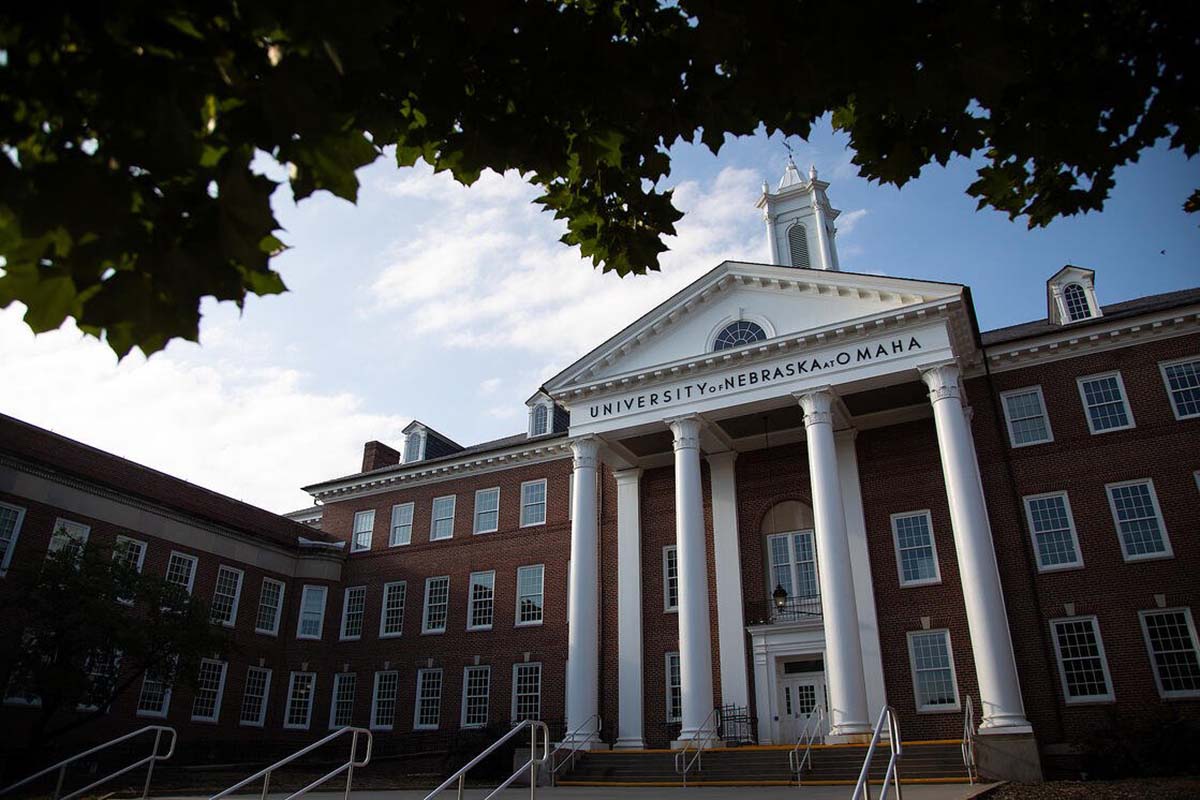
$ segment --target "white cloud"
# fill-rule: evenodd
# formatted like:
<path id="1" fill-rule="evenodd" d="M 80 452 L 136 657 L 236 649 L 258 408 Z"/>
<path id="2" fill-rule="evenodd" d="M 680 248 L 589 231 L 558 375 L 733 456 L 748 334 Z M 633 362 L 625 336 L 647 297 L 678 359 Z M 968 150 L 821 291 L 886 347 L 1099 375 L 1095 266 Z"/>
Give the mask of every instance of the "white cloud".
<path id="1" fill-rule="evenodd" d="M 497 377 L 491 377 L 480 382 L 479 387 L 481 393 L 487 395 L 493 394 L 503 382 L 501 378 Z"/>
<path id="2" fill-rule="evenodd" d="M 868 213 L 868 209 L 858 209 L 841 213 L 836 220 L 836 226 L 838 234 L 842 237 L 849 236 L 857 225 Z"/>

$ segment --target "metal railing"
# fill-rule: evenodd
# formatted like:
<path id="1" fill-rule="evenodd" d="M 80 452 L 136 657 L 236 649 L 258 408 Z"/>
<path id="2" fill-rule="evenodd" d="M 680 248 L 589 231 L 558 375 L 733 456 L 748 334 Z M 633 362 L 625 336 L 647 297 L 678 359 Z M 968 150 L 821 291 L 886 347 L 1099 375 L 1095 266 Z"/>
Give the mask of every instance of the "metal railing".
<path id="1" fill-rule="evenodd" d="M 685 742 L 683 748 L 675 755 L 675 771 L 682 776 L 684 786 L 687 787 L 687 776 L 693 765 L 697 765 L 697 771 L 702 771 L 702 755 L 706 745 L 717 738 L 719 726 L 713 723 L 720 712 L 720 708 L 714 708 L 702 724 L 697 732 L 705 731 L 704 737 L 698 739 L 694 736 Z M 689 750 L 695 745 L 695 754 L 689 761 L 687 755 Z"/>
<path id="2" fill-rule="evenodd" d="M 565 764 L 573 764 L 576 754 L 580 748 L 576 746 L 579 734 L 589 726 L 594 719 L 596 723 L 596 731 L 600 730 L 602 726 L 602 718 L 598 713 L 592 715 L 573 731 L 569 734 L 565 735 L 563 739 L 548 756 L 550 767 L 551 786 L 556 785 L 557 773 Z M 556 761 L 556 757 L 559 752 L 567 748 L 570 744 L 570 755 L 560 763 Z"/>
<path id="3" fill-rule="evenodd" d="M 903 800 L 898 770 L 899 762 L 902 756 L 902 745 L 900 732 L 895 710 L 890 706 L 885 706 L 881 712 L 873 732 L 859 777 L 852 796 L 851 800 L 871 800 L 869 774 L 874 753 L 880 739 L 884 724 L 887 723 L 891 753 L 881 786 L 879 800 L 886 800 L 888 794 L 889 780 L 894 784 L 896 800 Z"/>
<path id="4" fill-rule="evenodd" d="M 975 758 L 974 740 L 975 734 L 974 707 L 972 697 L 968 694 L 966 701 L 962 741 L 961 745 L 964 765 L 966 769 L 969 784 L 974 784 L 978 774 Z"/>
<path id="5" fill-rule="evenodd" d="M 354 769 L 367 766 L 370 761 L 373 745 L 373 737 L 370 731 L 362 728 L 344 727 L 307 746 L 285 758 L 280 760 L 211 797 L 210 800 L 219 800 L 260 778 L 263 780 L 261 797 L 266 800 L 269 789 L 272 772 L 329 742 L 347 734 L 351 734 L 351 748 L 348 760 L 333 770 L 297 791 L 287 796 L 286 800 L 294 800 L 342 773 L 346 772 L 345 800 L 349 800 Z M 361 761 L 356 760 L 359 734 L 366 736 L 366 753 Z"/>
<path id="6" fill-rule="evenodd" d="M 147 797 L 155 763 L 170 759 L 174 753 L 177 739 L 175 728 L 157 725 L 149 725 L 109 741 L 57 763 L 0 790 L 0 795 L 6 794 L 39 778 L 58 770 L 58 776 L 51 800 L 70 800 L 106 782 L 144 765 L 149 765 L 141 796 L 143 800 Z M 79 760 L 150 731 L 155 732 L 153 749 L 149 755 L 119 770 L 97 780 L 67 795 L 61 793 L 67 766 Z M 169 733 L 171 737 L 168 752 L 162 755 L 157 754 L 163 733 Z"/>
<path id="7" fill-rule="evenodd" d="M 806 763 L 811 769 L 811 752 L 813 744 L 823 729 L 825 714 L 824 705 L 818 705 L 809 717 L 804 726 L 794 748 L 789 753 L 789 765 L 792 772 L 795 776 L 799 785 L 802 781 L 802 773 Z"/>
<path id="8" fill-rule="evenodd" d="M 752 625 L 794 622 L 819 622 L 822 617 L 822 597 L 818 596 L 789 596 L 782 605 L 777 604 L 773 598 L 747 603 L 747 623 Z"/>
<path id="9" fill-rule="evenodd" d="M 506 742 L 527 727 L 530 731 L 530 741 L 531 753 L 529 761 L 516 770 L 503 782 L 486 796 L 483 800 L 490 800 L 513 783 L 522 772 L 528 769 L 530 780 L 530 798 L 536 798 L 538 767 L 549 758 L 549 728 L 544 722 L 532 720 L 524 720 L 454 773 L 426 796 L 423 800 L 431 800 L 453 784 L 457 784 L 456 797 L 460 800 L 464 798 L 466 773 Z M 542 757 L 538 757 L 538 732 L 542 733 Z"/>

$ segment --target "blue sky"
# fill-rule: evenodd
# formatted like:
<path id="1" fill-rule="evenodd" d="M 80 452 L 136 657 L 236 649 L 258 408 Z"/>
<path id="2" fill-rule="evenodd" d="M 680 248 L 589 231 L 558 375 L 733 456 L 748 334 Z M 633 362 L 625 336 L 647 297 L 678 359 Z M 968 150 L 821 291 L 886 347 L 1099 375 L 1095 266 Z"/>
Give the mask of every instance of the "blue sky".
<path id="1" fill-rule="evenodd" d="M 362 188 L 357 206 L 321 194 L 296 206 L 284 190 L 274 200 L 290 249 L 275 262 L 292 292 L 279 297 L 251 298 L 241 316 L 232 304 L 206 304 L 201 344 L 175 343 L 149 360 L 134 355 L 118 365 L 108 348 L 68 328 L 34 338 L 20 321 L 18 306 L 0 311 L 0 347 L 7 378 L 1 411 L 278 512 L 310 503 L 298 486 L 358 470 L 363 442 L 373 438 L 399 446 L 402 427 L 416 417 L 465 445 L 523 430 L 525 400 L 545 379 L 725 258 L 767 261 L 764 227 L 754 203 L 763 178 L 776 183 L 787 156 L 780 139 L 759 136 L 730 141 L 717 157 L 698 147 L 677 145 L 669 180 L 685 216 L 657 275 L 621 279 L 598 273 L 557 240 L 564 228 L 528 202 L 538 193 L 515 175 L 488 174 L 469 190 L 423 166 L 401 171 L 385 158 L 360 172 Z M 978 211 L 964 191 L 973 179 L 973 165 L 963 160 L 931 169 L 900 191 L 857 179 L 845 141 L 825 124 L 806 142 L 791 142 L 802 167 L 815 163 L 841 216 L 837 243 L 843 269 L 970 284 L 983 329 L 1039 318 L 1045 313 L 1044 280 L 1066 262 L 1093 268 L 1102 304 L 1200 284 L 1200 219 L 1183 214 L 1180 204 L 1200 180 L 1196 164 L 1161 148 L 1119 173 L 1117 188 L 1103 213 L 1069 218 L 1033 232 L 993 210 Z"/>

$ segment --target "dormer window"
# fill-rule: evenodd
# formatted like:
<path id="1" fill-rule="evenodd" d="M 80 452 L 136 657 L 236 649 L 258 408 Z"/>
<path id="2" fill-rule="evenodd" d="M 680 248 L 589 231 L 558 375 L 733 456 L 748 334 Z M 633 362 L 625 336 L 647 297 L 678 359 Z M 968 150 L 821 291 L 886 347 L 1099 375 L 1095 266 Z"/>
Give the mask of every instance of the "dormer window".
<path id="1" fill-rule="evenodd" d="M 411 463 L 421 460 L 424 455 L 424 448 L 425 438 L 423 429 L 408 433 L 406 436 L 404 451 L 404 463 Z"/>
<path id="2" fill-rule="evenodd" d="M 538 436 L 543 435 L 548 432 L 549 420 L 549 411 L 546 405 L 535 405 L 531 411 L 530 428 L 529 436 Z"/>
<path id="3" fill-rule="evenodd" d="M 1103 313 L 1096 299 L 1094 284 L 1095 271 L 1071 265 L 1066 265 L 1051 277 L 1047 282 L 1048 319 L 1052 324 L 1065 325 L 1101 317 Z"/>
<path id="4" fill-rule="evenodd" d="M 1072 322 L 1088 318 L 1092 316 L 1086 293 L 1082 286 L 1077 283 L 1070 283 L 1063 288 L 1063 298 L 1068 320 Z"/>

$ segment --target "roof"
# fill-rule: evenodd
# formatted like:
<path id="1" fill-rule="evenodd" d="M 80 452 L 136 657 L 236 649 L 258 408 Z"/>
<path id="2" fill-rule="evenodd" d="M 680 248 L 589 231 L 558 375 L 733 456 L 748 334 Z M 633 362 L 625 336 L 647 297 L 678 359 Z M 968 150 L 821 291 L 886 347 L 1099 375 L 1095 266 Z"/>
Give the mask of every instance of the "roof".
<path id="1" fill-rule="evenodd" d="M 1084 328 L 1117 320 L 1194 304 L 1200 303 L 1200 287 L 1172 292 L 1147 296 L 1123 302 L 1102 306 L 1102 315 L 1066 325 L 1053 324 L 1046 318 L 982 332 L 982 343 L 986 347 L 1044 335 L 1053 335 L 1068 329 Z"/>
<path id="2" fill-rule="evenodd" d="M 253 537 L 295 548 L 299 537 L 315 540 L 334 541 L 332 537 L 292 520 L 11 417 L 0 413 L 0 453 L 99 485 Z"/>

